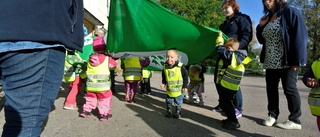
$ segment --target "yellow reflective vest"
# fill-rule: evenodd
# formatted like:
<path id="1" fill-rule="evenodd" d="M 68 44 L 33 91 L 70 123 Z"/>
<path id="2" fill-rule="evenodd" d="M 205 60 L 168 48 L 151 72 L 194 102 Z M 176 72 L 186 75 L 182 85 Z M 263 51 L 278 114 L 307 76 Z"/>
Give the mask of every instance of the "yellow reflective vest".
<path id="1" fill-rule="evenodd" d="M 201 83 L 201 80 L 203 80 L 199 77 L 201 72 L 192 72 L 192 68 L 195 67 L 200 67 L 199 71 L 200 70 L 203 68 L 199 65 L 190 65 L 189 69 L 189 73 L 188 73 L 190 80 L 190 84 L 197 84 Z"/>
<path id="2" fill-rule="evenodd" d="M 171 97 L 177 97 L 181 95 L 182 93 L 183 79 L 182 75 L 181 68 L 183 64 L 184 63 L 178 62 L 180 63 L 176 66 L 172 68 L 166 68 L 164 65 L 164 70 L 163 70 L 166 77 L 167 84 L 166 89 L 166 93 Z"/>
<path id="3" fill-rule="evenodd" d="M 65 65 L 64 70 L 64 78 L 65 82 L 71 82 L 75 81 L 76 76 L 79 75 L 79 74 L 78 74 L 74 71 L 76 70 L 74 66 L 69 62 L 71 61 L 68 61 L 68 56 L 75 56 L 77 59 L 77 61 L 81 61 L 77 63 L 81 64 L 79 63 L 84 63 L 83 59 L 81 58 L 79 54 L 75 52 L 75 55 L 68 55 L 66 51 Z M 85 78 L 85 71 L 83 71 L 80 73 L 80 76 L 81 78 Z"/>
<path id="4" fill-rule="evenodd" d="M 218 68 L 218 72 L 217 83 L 226 88 L 230 90 L 237 91 L 238 91 L 239 87 L 240 87 L 240 83 L 245 71 L 244 63 L 249 63 L 250 58 L 249 57 L 245 57 L 247 58 L 243 60 L 241 64 L 237 65 L 236 56 L 234 52 L 232 55 L 231 63 L 226 69 L 222 68 L 223 64 L 223 62 L 221 59 L 219 62 Z"/>
<path id="5" fill-rule="evenodd" d="M 140 64 L 140 60 L 139 57 L 134 57 L 130 58 L 125 58 L 124 61 L 124 74 L 125 80 L 138 80 L 138 82 L 141 78 L 142 69 Z"/>
<path id="6" fill-rule="evenodd" d="M 314 87 L 316 88 L 312 88 L 309 94 L 308 98 L 308 102 L 310 110 L 312 114 L 312 115 L 319 116 L 320 116 L 320 87 Z M 319 80 L 320 78 L 320 59 L 317 60 L 313 63 L 311 67 L 314 74 L 315 78 Z"/>
<path id="7" fill-rule="evenodd" d="M 86 70 L 87 77 L 86 86 L 86 90 L 92 92 L 104 92 L 110 90 L 111 83 L 110 80 L 109 62 L 109 59 L 110 58 L 106 57 L 103 63 L 97 66 L 93 66 L 89 63 L 88 62 L 87 72 Z"/>
<path id="8" fill-rule="evenodd" d="M 145 68 L 143 68 L 142 71 L 142 77 L 145 78 L 151 78 L 152 77 L 152 73 L 151 70 L 149 70 Z"/>

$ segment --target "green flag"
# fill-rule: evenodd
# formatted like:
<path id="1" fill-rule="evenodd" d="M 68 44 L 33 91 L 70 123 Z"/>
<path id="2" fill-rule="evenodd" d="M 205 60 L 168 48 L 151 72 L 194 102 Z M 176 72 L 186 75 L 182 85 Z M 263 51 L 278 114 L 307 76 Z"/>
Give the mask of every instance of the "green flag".
<path id="1" fill-rule="evenodd" d="M 180 51 L 179 56 L 183 63 L 190 64 L 201 62 L 206 57 L 210 55 L 215 49 L 215 43 L 219 30 L 212 28 L 208 28 L 194 23 L 174 13 L 163 7 L 153 0 L 112 0 L 111 3 L 107 40 L 107 47 L 110 54 L 116 57 L 137 56 L 151 56 L 151 62 L 155 62 L 162 65 L 165 59 L 165 52 L 169 49 L 174 48 Z"/>
<path id="2" fill-rule="evenodd" d="M 94 36 L 89 35 L 85 36 L 84 40 L 84 44 L 83 49 L 82 47 L 83 52 L 78 52 L 78 53 L 82 59 L 88 61 L 89 57 L 93 52 L 93 50 L 92 46 L 93 40 L 95 37 L 95 36 Z"/>

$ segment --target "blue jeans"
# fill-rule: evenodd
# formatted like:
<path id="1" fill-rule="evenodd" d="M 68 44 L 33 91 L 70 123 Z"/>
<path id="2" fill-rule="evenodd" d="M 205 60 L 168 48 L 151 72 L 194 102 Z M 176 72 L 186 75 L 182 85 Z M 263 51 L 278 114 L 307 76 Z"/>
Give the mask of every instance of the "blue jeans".
<path id="1" fill-rule="evenodd" d="M 2 137 L 36 137 L 40 136 L 43 122 L 47 117 L 56 98 L 59 91 L 63 75 L 65 55 L 65 49 L 62 47 L 56 47 L 54 48 L 13 51 L 0 53 L 0 67 L 2 71 L 1 81 L 5 95 L 6 100 L 4 108 L 5 118 L 5 122 L 3 129 Z"/>
<path id="2" fill-rule="evenodd" d="M 170 106 L 174 103 L 175 104 L 177 109 L 181 109 L 181 107 L 183 103 L 184 94 L 179 95 L 181 96 L 175 97 L 171 97 L 167 95 L 166 101 L 167 107 L 167 109 L 171 109 L 172 106 Z"/>
<path id="3" fill-rule="evenodd" d="M 291 67 L 286 69 L 267 69 L 266 72 L 266 86 L 268 102 L 268 115 L 273 117 L 277 119 L 280 112 L 279 109 L 279 90 L 278 88 L 280 80 L 281 79 L 282 86 L 287 100 L 288 108 L 290 112 L 288 119 L 293 122 L 299 124 L 301 123 L 299 119 L 301 115 L 301 102 L 300 95 L 297 88 L 297 82 L 298 70 L 294 71 Z"/>

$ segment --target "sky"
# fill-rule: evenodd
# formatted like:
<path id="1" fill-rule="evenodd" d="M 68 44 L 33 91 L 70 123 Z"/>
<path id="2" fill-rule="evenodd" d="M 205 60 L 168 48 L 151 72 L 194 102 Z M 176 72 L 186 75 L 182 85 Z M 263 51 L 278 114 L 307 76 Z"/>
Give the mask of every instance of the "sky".
<path id="1" fill-rule="evenodd" d="M 260 0 L 237 0 L 238 3 L 240 7 L 240 12 L 244 13 L 250 16 L 251 20 L 254 21 L 254 26 L 256 26 L 259 22 L 260 19 L 263 15 L 263 10 L 262 1 Z"/>

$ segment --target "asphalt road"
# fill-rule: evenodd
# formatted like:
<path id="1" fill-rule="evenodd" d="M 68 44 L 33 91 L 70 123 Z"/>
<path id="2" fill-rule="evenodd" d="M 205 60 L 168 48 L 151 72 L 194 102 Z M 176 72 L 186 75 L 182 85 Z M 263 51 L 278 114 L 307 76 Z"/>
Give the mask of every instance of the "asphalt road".
<path id="1" fill-rule="evenodd" d="M 152 95 L 136 95 L 137 103 L 129 103 L 124 101 L 124 93 L 123 80 L 120 74 L 116 79 L 116 90 L 119 93 L 113 96 L 112 107 L 113 118 L 106 122 L 100 122 L 97 116 L 97 110 L 92 111 L 94 115 L 89 118 L 82 118 L 78 116 L 84 101 L 84 91 L 80 92 L 78 96 L 78 104 L 79 110 L 63 110 L 63 103 L 68 91 L 68 85 L 64 83 L 55 102 L 53 109 L 44 125 L 41 137 L 84 137 L 88 136 L 93 137 L 160 137 L 211 137 L 230 137 L 234 136 L 239 137 L 319 137 L 320 133 L 317 129 L 316 122 L 316 118 L 310 114 L 307 102 L 307 98 L 309 89 L 304 86 L 301 80 L 298 83 L 298 88 L 300 92 L 302 103 L 302 114 L 301 118 L 302 126 L 302 130 L 286 130 L 275 127 L 266 127 L 262 125 L 263 120 L 267 117 L 267 101 L 265 89 L 265 82 L 263 77 L 245 76 L 241 84 L 243 96 L 243 117 L 238 119 L 242 127 L 237 130 L 226 130 L 221 127 L 221 120 L 226 118 L 219 113 L 211 111 L 210 108 L 217 105 L 218 96 L 213 83 L 213 75 L 206 75 L 204 99 L 205 103 L 205 107 L 200 107 L 195 104 L 183 104 L 182 119 L 169 119 L 164 117 L 165 111 L 165 92 L 159 88 L 161 80 L 160 73 L 154 73 L 151 79 Z M 286 120 L 289 114 L 287 106 L 287 102 L 280 84 L 280 114 L 277 122 L 282 122 Z M 1 105 L 0 120 L 0 125 L 4 124 L 3 110 Z M 0 132 L 3 132 L 1 127 Z"/>

